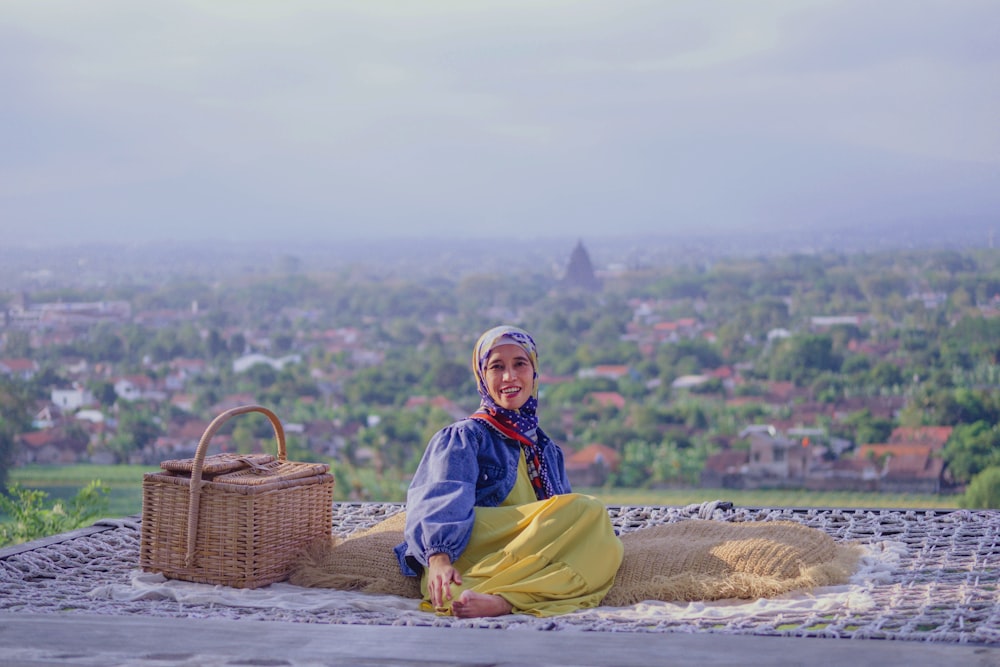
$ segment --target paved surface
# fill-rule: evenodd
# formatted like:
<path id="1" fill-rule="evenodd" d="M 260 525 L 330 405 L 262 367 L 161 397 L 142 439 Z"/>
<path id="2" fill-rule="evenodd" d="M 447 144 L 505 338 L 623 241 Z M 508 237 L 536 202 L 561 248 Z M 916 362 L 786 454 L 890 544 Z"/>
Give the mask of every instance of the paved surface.
<path id="1" fill-rule="evenodd" d="M 323 665 L 414 667 L 432 665 L 447 667 L 648 667 L 652 665 L 711 665 L 741 667 L 769 667 L 789 665 L 956 667 L 1000 666 L 1000 647 L 918 642 L 663 633 L 653 634 L 566 632 L 446 628 L 295 624 L 267 621 L 130 617 L 71 614 L 62 615 L 0 614 L 0 666 L 23 667 L 150 667 L 202 665 L 308 667 Z"/>

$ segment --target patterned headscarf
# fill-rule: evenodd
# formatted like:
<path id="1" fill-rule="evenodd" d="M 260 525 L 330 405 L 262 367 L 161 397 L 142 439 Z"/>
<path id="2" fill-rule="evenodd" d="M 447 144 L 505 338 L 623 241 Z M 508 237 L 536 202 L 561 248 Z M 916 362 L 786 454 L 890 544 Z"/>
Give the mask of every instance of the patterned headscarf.
<path id="1" fill-rule="evenodd" d="M 478 340 L 473 352 L 473 370 L 476 377 L 481 401 L 480 408 L 471 416 L 489 424 L 503 436 L 518 441 L 524 451 L 530 478 L 538 500 L 553 496 L 548 473 L 538 451 L 537 441 L 538 419 L 537 415 L 538 377 L 537 352 L 535 342 L 528 333 L 516 327 L 503 325 L 486 331 Z M 486 367 L 491 352 L 497 347 L 508 344 L 518 345 L 526 352 L 534 370 L 533 383 L 530 396 L 520 409 L 512 410 L 499 406 L 489 393 L 486 378 Z"/>

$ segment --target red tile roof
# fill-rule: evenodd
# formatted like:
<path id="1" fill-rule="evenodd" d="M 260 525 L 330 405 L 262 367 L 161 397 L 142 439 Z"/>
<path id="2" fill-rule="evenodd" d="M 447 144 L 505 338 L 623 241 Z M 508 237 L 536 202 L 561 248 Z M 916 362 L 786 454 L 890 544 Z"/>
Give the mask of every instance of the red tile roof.
<path id="1" fill-rule="evenodd" d="M 941 450 L 953 431 L 953 427 L 947 426 L 923 426 L 921 427 L 898 427 L 894 429 L 889 439 L 889 443 L 897 444 L 925 444 L 931 446 L 935 450 Z"/>
<path id="2" fill-rule="evenodd" d="M 602 444 L 594 443 L 572 454 L 567 458 L 566 462 L 567 468 L 588 467 L 600 461 L 605 462 L 610 470 L 616 470 L 620 462 L 620 456 L 614 449 Z"/>
<path id="3" fill-rule="evenodd" d="M 605 407 L 612 406 L 620 410 L 624 408 L 626 404 L 626 400 L 619 392 L 590 392 L 586 398 L 586 402 L 593 402 Z"/>

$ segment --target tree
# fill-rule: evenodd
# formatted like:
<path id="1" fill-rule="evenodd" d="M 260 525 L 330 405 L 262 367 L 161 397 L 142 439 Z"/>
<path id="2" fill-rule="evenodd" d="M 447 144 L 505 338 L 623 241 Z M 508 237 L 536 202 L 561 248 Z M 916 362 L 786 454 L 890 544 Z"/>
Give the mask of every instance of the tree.
<path id="1" fill-rule="evenodd" d="M 209 332 L 205 345 L 207 354 L 210 359 L 215 359 L 221 357 L 227 353 L 228 349 L 225 342 L 217 329 L 212 328 Z"/>
<path id="2" fill-rule="evenodd" d="M 17 445 L 17 435 L 31 429 L 30 417 L 34 399 L 30 383 L 0 375 L 0 488 L 4 488 L 7 482 L 8 472 L 16 457 Z"/>
<path id="3" fill-rule="evenodd" d="M 96 326 L 91 335 L 88 357 L 90 361 L 99 362 L 120 362 L 126 359 L 126 343 L 116 330 L 109 323 Z"/>
<path id="4" fill-rule="evenodd" d="M 840 422 L 844 425 L 839 429 L 830 429 L 833 434 L 850 440 L 859 445 L 864 444 L 875 444 L 887 442 L 895 425 L 891 419 L 873 416 L 869 409 L 865 409 L 850 414 Z"/>
<path id="5" fill-rule="evenodd" d="M 156 440 L 162 433 L 162 429 L 155 417 L 142 408 L 124 403 L 119 412 L 117 433 L 109 443 L 109 447 L 117 456 L 120 461 L 127 461 L 130 454 L 136 451 L 141 451 Z"/>
<path id="6" fill-rule="evenodd" d="M 105 380 L 95 380 L 88 384 L 89 389 L 93 394 L 96 401 L 102 406 L 109 409 L 117 400 L 117 394 L 112 383 Z"/>
<path id="7" fill-rule="evenodd" d="M 81 527 L 89 521 L 107 511 L 109 488 L 98 480 L 94 480 L 82 489 L 68 502 L 55 501 L 51 507 L 43 506 L 49 495 L 45 491 L 25 489 L 15 484 L 9 489 L 10 497 L 0 494 L 0 512 L 11 518 L 0 525 L 0 547 L 17 544 Z"/>
<path id="8" fill-rule="evenodd" d="M 991 466 L 978 474 L 973 478 L 959 504 L 962 508 L 973 509 L 1000 509 L 1000 466 Z"/>
<path id="9" fill-rule="evenodd" d="M 871 370 L 869 374 L 869 378 L 870 382 L 879 387 L 893 387 L 903 384 L 903 376 L 898 366 L 890 362 L 883 361 L 876 364 Z"/>
<path id="10" fill-rule="evenodd" d="M 824 371 L 838 371 L 842 363 L 840 358 L 834 353 L 832 337 L 826 335 L 800 334 L 784 340 L 777 344 L 770 360 L 770 378 L 776 380 L 790 380 L 801 386 L 807 383 L 809 379 Z"/>
<path id="11" fill-rule="evenodd" d="M 654 446 L 649 442 L 638 440 L 630 440 L 623 445 L 622 452 L 622 458 L 617 472 L 612 477 L 614 485 L 629 488 L 637 488 L 644 485 L 649 481 L 652 471 L 652 467 L 657 458 Z"/>
<path id="12" fill-rule="evenodd" d="M 6 332 L 3 350 L 3 356 L 10 358 L 32 358 L 32 350 L 30 342 L 30 333 L 26 331 L 14 329 Z"/>
<path id="13" fill-rule="evenodd" d="M 943 456 L 954 480 L 959 483 L 967 483 L 980 473 L 988 468 L 1000 465 L 1000 428 L 984 421 L 979 421 L 972 424 L 960 424 L 955 426 L 949 439 L 944 448 Z"/>

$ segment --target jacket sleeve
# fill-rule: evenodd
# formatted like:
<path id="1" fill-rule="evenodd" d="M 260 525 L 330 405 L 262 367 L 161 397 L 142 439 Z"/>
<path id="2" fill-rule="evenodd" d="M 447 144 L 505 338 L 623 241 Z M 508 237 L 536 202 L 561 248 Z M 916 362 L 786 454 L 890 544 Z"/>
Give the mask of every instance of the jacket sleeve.
<path id="1" fill-rule="evenodd" d="M 426 567 L 430 556 L 436 553 L 446 553 L 454 563 L 465 549 L 473 529 L 478 465 L 479 432 L 458 422 L 442 429 L 431 438 L 409 487 L 406 504 L 407 512 L 404 543 L 397 551 L 404 574 L 417 575 L 422 567 Z"/>

